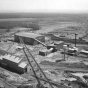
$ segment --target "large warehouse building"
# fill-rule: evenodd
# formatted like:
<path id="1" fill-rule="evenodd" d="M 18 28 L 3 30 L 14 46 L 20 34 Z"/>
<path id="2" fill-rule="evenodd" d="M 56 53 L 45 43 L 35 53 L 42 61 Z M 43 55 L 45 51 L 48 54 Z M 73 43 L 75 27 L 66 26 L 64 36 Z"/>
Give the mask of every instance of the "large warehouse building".
<path id="1" fill-rule="evenodd" d="M 24 42 L 25 43 L 31 45 L 35 45 L 39 43 L 36 41 L 36 39 L 42 42 L 45 42 L 45 36 L 33 33 L 21 32 L 17 33 L 14 35 L 14 41 L 16 42 L 20 42 L 19 36 L 20 37 L 21 37 Z"/>

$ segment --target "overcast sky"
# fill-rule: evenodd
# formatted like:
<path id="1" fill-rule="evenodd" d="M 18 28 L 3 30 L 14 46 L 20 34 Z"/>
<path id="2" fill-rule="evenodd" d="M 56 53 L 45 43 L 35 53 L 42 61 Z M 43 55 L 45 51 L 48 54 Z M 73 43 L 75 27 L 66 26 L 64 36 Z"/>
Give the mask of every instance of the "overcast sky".
<path id="1" fill-rule="evenodd" d="M 73 13 L 71 12 L 78 13 L 88 13 L 88 0 L 0 0 L 0 12 L 56 12 L 54 13 L 60 12 L 62 12 L 65 13 L 63 12 L 67 13 L 65 12 L 70 13 L 68 12 Z"/>

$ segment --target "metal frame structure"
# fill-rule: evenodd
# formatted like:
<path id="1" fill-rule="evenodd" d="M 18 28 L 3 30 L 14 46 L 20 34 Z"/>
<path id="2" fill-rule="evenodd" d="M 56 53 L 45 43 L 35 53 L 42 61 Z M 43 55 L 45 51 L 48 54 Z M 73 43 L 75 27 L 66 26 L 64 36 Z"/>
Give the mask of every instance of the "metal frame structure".
<path id="1" fill-rule="evenodd" d="M 38 83 L 38 88 L 45 88 L 42 84 L 40 79 L 39 78 L 44 77 L 41 79 L 46 79 L 44 80 L 48 82 L 45 82 L 49 84 L 51 88 L 54 88 L 52 84 L 46 76 L 42 69 L 41 69 L 39 65 L 29 50 L 26 46 L 21 37 L 19 37 L 20 41 L 20 44 L 21 42 L 24 46 L 23 50 L 28 61 L 30 65 L 34 75 L 33 75 L 36 79 Z M 35 66 L 33 66 L 32 62 L 34 62 L 40 72 L 41 75 L 42 73 L 42 76 L 40 77 L 38 77 L 37 72 L 36 74 Z M 27 54 L 25 50 L 26 49 L 29 54 L 30 54 L 32 58 L 31 57 L 32 61 L 29 59 Z"/>

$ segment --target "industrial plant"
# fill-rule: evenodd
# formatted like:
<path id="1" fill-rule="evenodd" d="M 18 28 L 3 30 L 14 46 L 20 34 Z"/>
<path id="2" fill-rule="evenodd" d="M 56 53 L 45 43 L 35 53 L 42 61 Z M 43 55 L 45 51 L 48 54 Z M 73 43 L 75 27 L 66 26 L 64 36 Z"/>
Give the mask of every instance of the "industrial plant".
<path id="1" fill-rule="evenodd" d="M 16 25 L 8 29 L 5 33 L 1 33 L 0 36 L 0 83 L 0 88 L 88 88 L 88 33 L 86 29 L 87 27 L 83 23 L 83 19 L 80 23 L 79 20 L 75 22 L 76 21 L 69 21 L 65 20 L 60 22 L 60 18 L 55 17 L 54 19 L 50 17 L 46 19 L 41 17 L 40 19 L 38 18 L 31 18 L 31 20 L 27 18 L 27 21 L 21 21 L 23 22 L 16 21 L 16 23 L 11 21 L 12 22 L 8 22 L 9 27 L 10 25 L 15 23 Z M 25 26 L 22 24 L 26 24 Z M 84 29 L 82 28 L 85 27 Z"/>

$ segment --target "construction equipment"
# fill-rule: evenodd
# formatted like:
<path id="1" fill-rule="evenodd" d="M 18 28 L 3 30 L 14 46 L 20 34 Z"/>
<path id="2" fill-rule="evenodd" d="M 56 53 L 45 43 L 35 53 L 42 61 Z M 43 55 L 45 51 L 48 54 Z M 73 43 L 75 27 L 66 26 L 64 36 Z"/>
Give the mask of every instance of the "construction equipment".
<path id="1" fill-rule="evenodd" d="M 48 87 L 46 88 L 50 87 L 48 88 L 54 88 L 52 84 L 46 76 L 42 69 L 40 68 L 39 64 L 38 64 L 33 56 L 29 50 L 24 43 L 21 37 L 19 37 L 20 41 L 24 46 L 23 50 L 28 61 L 31 67 L 33 74 L 36 79 L 38 83 L 36 87 L 39 88 L 45 88 L 44 84 L 41 82 L 39 78 L 42 78 L 46 80 L 47 81 L 46 84 L 48 83 Z M 28 53 L 30 54 L 32 58 L 30 60 L 27 54 Z M 27 51 L 27 52 L 26 54 L 25 48 Z M 39 73 L 37 73 L 38 70 Z M 37 69 L 36 70 L 36 68 L 37 68 Z M 45 82 L 44 81 L 44 83 L 45 83 Z"/>

